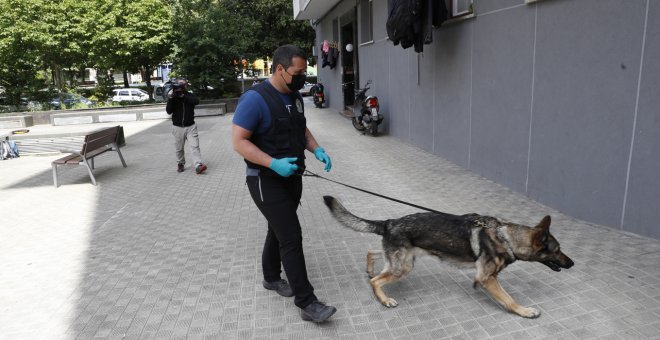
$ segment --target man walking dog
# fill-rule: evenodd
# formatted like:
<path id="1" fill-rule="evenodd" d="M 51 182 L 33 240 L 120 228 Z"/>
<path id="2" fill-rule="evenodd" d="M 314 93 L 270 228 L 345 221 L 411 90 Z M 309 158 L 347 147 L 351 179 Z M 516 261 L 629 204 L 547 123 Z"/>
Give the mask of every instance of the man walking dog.
<path id="1" fill-rule="evenodd" d="M 242 95 L 233 117 L 232 140 L 234 148 L 247 162 L 247 184 L 253 200 L 268 222 L 267 234 L 262 254 L 263 287 L 286 297 L 295 296 L 294 304 L 301 309 L 301 318 L 306 321 L 323 322 L 337 312 L 335 307 L 326 305 L 318 300 L 308 279 L 302 244 L 302 229 L 296 211 L 302 195 L 302 173 L 305 168 L 305 150 L 313 152 L 317 159 L 325 164 L 325 171 L 331 170 L 331 160 L 306 126 L 303 103 L 299 91 L 305 83 L 307 63 L 305 55 L 297 46 L 285 45 L 276 49 L 273 55 L 273 74 L 268 80 L 251 88 Z M 282 265 L 290 284 L 280 276 Z"/>

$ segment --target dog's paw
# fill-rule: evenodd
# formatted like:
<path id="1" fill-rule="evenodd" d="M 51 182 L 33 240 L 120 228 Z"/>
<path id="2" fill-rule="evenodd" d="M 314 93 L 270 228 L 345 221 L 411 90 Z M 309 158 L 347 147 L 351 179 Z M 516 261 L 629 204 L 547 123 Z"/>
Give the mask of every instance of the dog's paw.
<path id="1" fill-rule="evenodd" d="M 371 270 L 367 270 L 366 272 L 369 278 L 371 278 L 375 277 L 373 270 L 369 271 Z"/>
<path id="2" fill-rule="evenodd" d="M 521 309 L 518 314 L 523 317 L 528 318 L 538 318 L 541 314 L 541 312 L 534 308 L 529 307 L 525 308 L 521 308 Z"/>
<path id="3" fill-rule="evenodd" d="M 382 302 L 383 305 L 389 308 L 393 308 L 397 306 L 398 306 L 398 302 L 395 299 L 391 298 L 387 298 L 386 300 Z"/>

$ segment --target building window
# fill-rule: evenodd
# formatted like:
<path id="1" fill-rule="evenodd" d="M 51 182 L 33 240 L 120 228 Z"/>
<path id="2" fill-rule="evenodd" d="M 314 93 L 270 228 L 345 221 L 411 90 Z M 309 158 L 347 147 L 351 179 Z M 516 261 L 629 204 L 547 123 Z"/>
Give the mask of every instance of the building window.
<path id="1" fill-rule="evenodd" d="M 361 43 L 367 43 L 373 41 L 373 0 L 360 0 L 360 10 L 361 32 Z"/>
<path id="2" fill-rule="evenodd" d="M 461 17 L 470 15 L 474 13 L 473 8 L 473 0 L 448 0 L 447 5 L 448 5 L 449 19 Z"/>

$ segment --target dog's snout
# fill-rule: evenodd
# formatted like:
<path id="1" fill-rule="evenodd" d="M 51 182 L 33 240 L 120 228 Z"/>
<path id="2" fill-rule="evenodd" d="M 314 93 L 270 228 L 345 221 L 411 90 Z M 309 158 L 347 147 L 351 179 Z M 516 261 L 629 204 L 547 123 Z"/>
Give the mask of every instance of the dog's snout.
<path id="1" fill-rule="evenodd" d="M 572 267 L 574 264 L 574 262 L 569 258 L 565 268 L 567 269 Z"/>
<path id="2" fill-rule="evenodd" d="M 562 254 L 564 258 L 562 262 L 562 267 L 566 269 L 571 268 L 574 264 L 573 260 L 569 258 L 569 257 L 564 254 Z"/>

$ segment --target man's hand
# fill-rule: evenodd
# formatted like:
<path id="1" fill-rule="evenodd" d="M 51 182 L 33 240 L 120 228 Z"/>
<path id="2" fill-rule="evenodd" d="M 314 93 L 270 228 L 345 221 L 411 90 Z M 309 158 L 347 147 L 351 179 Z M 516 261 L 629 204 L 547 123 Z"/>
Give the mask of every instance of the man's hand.
<path id="1" fill-rule="evenodd" d="M 281 158 L 279 159 L 273 158 L 269 168 L 274 171 L 279 175 L 283 177 L 288 177 L 292 175 L 299 167 L 294 163 L 297 161 L 297 157 L 292 157 L 290 158 Z"/>
<path id="2" fill-rule="evenodd" d="M 314 154 L 318 160 L 324 163 L 325 163 L 325 168 L 324 168 L 326 172 L 329 172 L 332 166 L 330 157 L 328 156 L 323 148 L 319 146 L 314 150 Z"/>
<path id="3" fill-rule="evenodd" d="M 169 90 L 167 94 L 168 99 L 169 98 L 173 98 L 173 94 L 174 94 L 173 90 Z"/>

